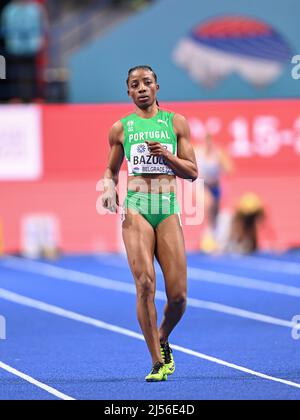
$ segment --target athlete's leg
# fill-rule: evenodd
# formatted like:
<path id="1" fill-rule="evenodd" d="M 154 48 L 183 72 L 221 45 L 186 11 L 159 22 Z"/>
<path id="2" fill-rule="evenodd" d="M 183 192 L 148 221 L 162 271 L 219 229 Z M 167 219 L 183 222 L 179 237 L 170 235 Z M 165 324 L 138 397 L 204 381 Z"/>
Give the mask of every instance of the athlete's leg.
<path id="1" fill-rule="evenodd" d="M 165 308 L 163 320 L 159 330 L 160 340 L 163 344 L 168 341 L 169 336 L 184 314 L 186 307 L 187 285 L 187 267 L 183 232 L 178 215 L 172 215 L 159 224 L 156 230 L 157 245 L 156 248 L 156 256 L 163 271 L 166 287 L 167 299 L 167 304 Z"/>
<path id="2" fill-rule="evenodd" d="M 214 232 L 217 226 L 217 223 L 220 210 L 220 192 L 217 186 L 215 189 L 210 188 L 206 188 L 206 192 L 205 196 L 206 204 L 207 211 L 206 212 L 208 216 L 208 225 L 210 229 L 211 232 Z"/>
<path id="3" fill-rule="evenodd" d="M 134 277 L 137 289 L 137 310 L 138 320 L 150 352 L 151 354 L 153 365 L 157 362 L 163 362 L 160 350 L 159 336 L 157 322 L 157 314 L 155 304 L 155 298 L 156 280 L 154 266 L 155 232 L 152 226 L 139 214 L 127 209 L 126 219 L 123 223 L 123 237 L 127 253 L 129 264 Z"/>
<path id="4" fill-rule="evenodd" d="M 209 212 L 209 225 L 212 231 L 214 232 L 217 226 L 218 214 L 219 216 L 220 208 L 220 200 L 214 197 L 213 197 L 210 205 Z"/>

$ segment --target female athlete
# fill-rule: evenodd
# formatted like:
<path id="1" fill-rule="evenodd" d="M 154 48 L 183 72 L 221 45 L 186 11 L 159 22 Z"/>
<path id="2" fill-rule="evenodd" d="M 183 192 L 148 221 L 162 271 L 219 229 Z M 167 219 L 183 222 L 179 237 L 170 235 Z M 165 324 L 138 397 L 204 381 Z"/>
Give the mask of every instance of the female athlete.
<path id="1" fill-rule="evenodd" d="M 220 209 L 220 203 L 222 194 L 221 187 L 221 178 L 224 173 L 231 173 L 233 166 L 230 158 L 222 148 L 216 146 L 214 143 L 211 135 L 207 134 L 204 145 L 197 152 L 197 160 L 201 176 L 204 180 L 205 187 L 207 195 L 206 198 L 207 205 L 208 223 L 210 233 L 214 233 L 217 226 L 217 221 Z"/>
<path id="2" fill-rule="evenodd" d="M 150 66 L 138 66 L 129 70 L 127 82 L 128 92 L 136 107 L 135 112 L 114 124 L 108 136 L 111 148 L 107 170 L 104 176 L 105 189 L 102 199 L 103 206 L 112 212 L 116 212 L 118 201 L 116 190 L 120 168 L 125 157 L 127 161 L 129 174 L 128 183 L 128 192 L 124 205 L 123 237 L 131 270 L 136 284 L 137 294 L 137 313 L 139 323 L 152 358 L 152 370 L 146 378 L 147 382 L 157 382 L 166 380 L 175 370 L 175 363 L 169 343 L 169 336 L 184 314 L 186 306 L 187 286 L 187 272 L 184 240 L 180 217 L 180 209 L 176 197 L 176 177 L 195 181 L 199 175 L 194 151 L 190 143 L 189 125 L 183 116 L 160 109 L 156 98 L 159 88 L 156 75 Z M 156 279 L 154 264 L 154 257 L 156 257 L 162 269 L 166 287 L 167 301 L 161 326 L 157 327 L 157 315 L 155 303 Z"/>

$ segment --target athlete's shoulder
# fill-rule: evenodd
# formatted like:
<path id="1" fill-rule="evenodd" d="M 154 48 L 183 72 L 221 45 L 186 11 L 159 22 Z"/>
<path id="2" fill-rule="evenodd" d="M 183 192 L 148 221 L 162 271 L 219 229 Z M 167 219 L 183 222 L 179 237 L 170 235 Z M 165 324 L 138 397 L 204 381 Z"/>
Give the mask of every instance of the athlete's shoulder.
<path id="1" fill-rule="evenodd" d="M 174 111 L 170 110 L 166 108 L 159 108 L 159 115 L 161 116 L 165 116 L 171 118 L 173 118 L 175 114 Z"/>
<path id="2" fill-rule="evenodd" d="M 159 118 L 158 120 L 159 122 L 159 119 L 165 121 L 168 125 L 173 126 L 173 121 L 175 113 L 172 111 L 165 108 L 164 109 L 160 108 L 159 110 L 158 117 Z"/>
<path id="3" fill-rule="evenodd" d="M 111 144 L 115 144 L 121 142 L 123 142 L 123 133 L 124 131 L 122 123 L 120 119 L 119 121 L 115 122 L 112 126 L 109 133 L 109 139 Z"/>
<path id="4" fill-rule="evenodd" d="M 174 113 L 174 122 L 178 124 L 188 124 L 187 119 L 186 117 L 181 114 L 178 113 Z"/>
<path id="5" fill-rule="evenodd" d="M 129 113 L 128 113 L 121 118 L 120 120 L 123 125 L 130 120 L 136 117 L 136 114 L 132 112 L 131 112 Z"/>
<path id="6" fill-rule="evenodd" d="M 177 113 L 175 113 L 173 118 L 173 122 L 174 130 L 179 134 L 185 134 L 189 133 L 189 125 L 186 117 L 181 114 Z"/>
<path id="7" fill-rule="evenodd" d="M 116 133 L 123 131 L 123 125 L 121 120 L 119 120 L 115 122 L 112 126 L 110 131 Z"/>

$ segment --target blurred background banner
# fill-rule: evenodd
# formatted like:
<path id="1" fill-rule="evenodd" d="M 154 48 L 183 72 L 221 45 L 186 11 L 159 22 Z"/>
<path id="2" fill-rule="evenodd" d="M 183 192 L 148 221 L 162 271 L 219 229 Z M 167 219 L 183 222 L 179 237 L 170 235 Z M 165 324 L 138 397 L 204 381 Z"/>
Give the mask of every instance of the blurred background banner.
<path id="1" fill-rule="evenodd" d="M 5 228 L 5 252 L 19 252 L 22 242 L 22 220 L 29 215 L 52 215 L 60 227 L 60 247 L 67 252 L 104 252 L 121 251 L 119 215 L 99 216 L 96 211 L 97 192 L 96 185 L 105 169 L 109 150 L 107 136 L 110 126 L 118 119 L 132 110 L 132 105 L 70 105 L 0 108 L 0 120 L 8 122 L 2 125 L 1 146 L 9 137 L 18 139 L 10 143 L 16 156 L 6 155 L 6 148 L 0 147 L 1 163 L 8 159 L 10 177 L 0 183 L 0 194 L 1 200 L 0 217 Z M 262 196 L 269 218 L 268 228 L 261 232 L 261 247 L 285 250 L 300 244 L 299 236 L 300 226 L 298 215 L 300 211 L 300 203 L 297 199 L 300 183 L 299 157 L 300 153 L 300 101 L 296 100 L 274 101 L 203 102 L 163 103 L 163 107 L 186 115 L 190 123 L 192 138 L 196 151 L 201 147 L 206 131 L 210 132 L 215 139 L 235 161 L 234 173 L 224 176 L 222 183 L 224 194 L 222 213 L 230 212 L 241 195 L 247 190 Z M 195 251 L 199 249 L 201 234 L 206 225 L 188 226 L 183 215 L 188 250 Z M 35 157 L 32 162 L 28 156 L 28 174 L 20 164 L 23 150 Z M 11 114 L 15 116 L 15 125 L 9 124 Z M 19 124 L 24 128 L 21 135 L 17 135 Z M 29 147 L 22 143 L 23 139 L 30 139 Z M 28 178 L 32 174 L 39 175 L 38 179 Z M 42 149 L 41 160 L 35 160 Z M 43 173 L 39 172 L 43 161 Z M 37 136 L 41 129 L 42 136 Z M 14 171 L 14 158 L 16 163 Z"/>
<path id="2" fill-rule="evenodd" d="M 131 17 L 99 38 L 72 53 L 68 61 L 71 78 L 70 83 L 70 93 L 72 102 L 84 102 L 113 101 L 122 102 L 127 100 L 124 85 L 126 71 L 137 63 L 150 63 L 158 72 L 161 85 L 160 96 L 162 100 L 234 99 L 241 99 L 289 97 L 300 97 L 300 84 L 295 84 L 291 76 L 292 65 L 291 58 L 300 51 L 300 28 L 298 22 L 300 11 L 300 3 L 296 0 L 277 2 L 275 8 L 272 0 L 241 2 L 235 0 L 200 2 L 196 0 L 177 1 L 165 0 L 155 2 L 153 7 Z"/>

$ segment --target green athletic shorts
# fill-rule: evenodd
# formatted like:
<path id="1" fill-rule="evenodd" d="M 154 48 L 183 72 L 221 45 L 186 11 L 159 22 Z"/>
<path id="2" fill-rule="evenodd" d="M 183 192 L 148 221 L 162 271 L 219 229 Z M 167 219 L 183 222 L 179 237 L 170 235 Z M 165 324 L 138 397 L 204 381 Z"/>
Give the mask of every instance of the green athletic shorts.
<path id="1" fill-rule="evenodd" d="M 178 214 L 180 217 L 180 207 L 176 197 L 176 193 L 164 193 L 156 194 L 136 192 L 129 190 L 123 207 L 125 211 L 129 208 L 135 211 L 140 214 L 155 228 L 163 221 L 173 214 Z"/>

